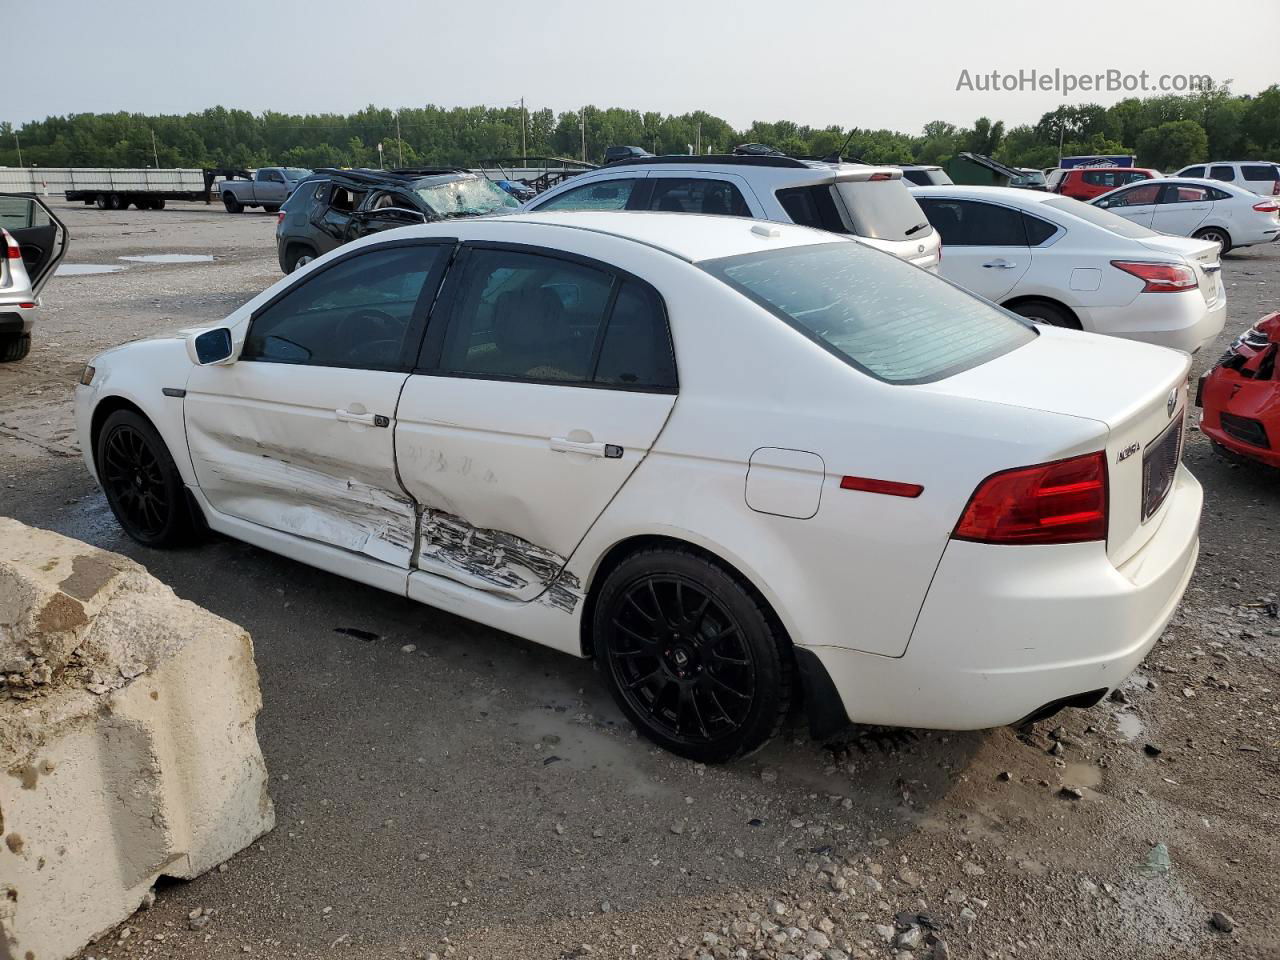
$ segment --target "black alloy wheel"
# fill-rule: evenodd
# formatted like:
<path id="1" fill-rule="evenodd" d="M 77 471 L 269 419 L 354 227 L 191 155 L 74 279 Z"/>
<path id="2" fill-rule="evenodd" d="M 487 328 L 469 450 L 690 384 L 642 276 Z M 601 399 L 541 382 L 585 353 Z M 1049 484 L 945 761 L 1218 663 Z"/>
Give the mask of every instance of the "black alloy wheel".
<path id="1" fill-rule="evenodd" d="M 97 441 L 97 465 L 101 482 L 110 507 L 126 533 L 141 544 L 154 547 L 171 546 L 186 540 L 191 530 L 190 517 L 185 500 L 181 477 L 161 438 L 150 423 L 133 411 L 119 410 L 109 416 L 103 426 Z"/>
<path id="2" fill-rule="evenodd" d="M 785 650 L 759 601 L 735 578 L 710 561 L 686 551 L 643 551 L 626 560 L 609 577 L 598 600 L 594 622 L 598 656 L 613 695 L 623 710 L 650 739 L 683 756 L 708 762 L 730 760 L 762 745 L 777 731 L 790 699 L 790 650 Z"/>

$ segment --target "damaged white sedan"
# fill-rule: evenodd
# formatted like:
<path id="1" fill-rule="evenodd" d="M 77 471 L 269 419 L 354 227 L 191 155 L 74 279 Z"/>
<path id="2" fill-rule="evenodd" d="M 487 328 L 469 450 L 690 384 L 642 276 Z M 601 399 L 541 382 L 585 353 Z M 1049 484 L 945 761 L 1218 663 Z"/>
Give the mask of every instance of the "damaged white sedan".
<path id="1" fill-rule="evenodd" d="M 574 213 L 449 222 L 397 230 L 342 247 L 277 283 L 216 326 L 122 346 L 92 360 L 76 393 L 81 448 L 123 529 L 146 546 L 171 546 L 203 527 L 597 662 L 619 705 L 649 738 L 689 758 L 724 761 L 764 744 L 799 702 L 819 735 L 852 721 L 960 729 L 1007 724 L 1098 701 L 1141 661 L 1172 615 L 1197 559 L 1201 487 L 1180 463 L 1189 358 L 1169 349 L 1032 325 L 887 254 L 823 231 L 740 219 L 652 213 Z"/>

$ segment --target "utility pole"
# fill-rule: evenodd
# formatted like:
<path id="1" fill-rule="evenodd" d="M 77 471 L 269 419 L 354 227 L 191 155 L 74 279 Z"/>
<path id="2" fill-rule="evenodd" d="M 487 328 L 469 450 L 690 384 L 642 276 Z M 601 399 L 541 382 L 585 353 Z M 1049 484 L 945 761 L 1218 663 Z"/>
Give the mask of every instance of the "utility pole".
<path id="1" fill-rule="evenodd" d="M 155 168 L 159 170 L 158 155 L 154 130 L 150 130 L 153 147 L 153 159 L 155 163 Z"/>
<path id="2" fill-rule="evenodd" d="M 1058 153 L 1059 167 L 1061 164 L 1063 149 L 1063 143 L 1065 127 L 1065 120 L 1060 122 L 1059 139 L 1059 149 Z"/>
<path id="3" fill-rule="evenodd" d="M 587 159 L 586 142 L 585 106 L 581 108 L 580 117 L 580 121 L 582 138 L 581 159 L 585 163 Z"/>
<path id="4" fill-rule="evenodd" d="M 701 128 L 702 124 L 699 120 L 697 126 L 695 144 L 695 155 L 702 155 L 701 142 Z"/>
<path id="5" fill-rule="evenodd" d="M 403 157 L 399 110 L 397 110 L 396 117 L 396 132 L 397 140 L 398 166 L 402 168 L 404 164 Z"/>
<path id="6" fill-rule="evenodd" d="M 21 167 L 23 166 L 19 137 L 15 131 L 14 136 L 17 152 L 18 166 Z"/>
<path id="7" fill-rule="evenodd" d="M 521 119 L 521 150 L 522 164 L 527 167 L 527 117 L 524 96 L 520 98 Z"/>

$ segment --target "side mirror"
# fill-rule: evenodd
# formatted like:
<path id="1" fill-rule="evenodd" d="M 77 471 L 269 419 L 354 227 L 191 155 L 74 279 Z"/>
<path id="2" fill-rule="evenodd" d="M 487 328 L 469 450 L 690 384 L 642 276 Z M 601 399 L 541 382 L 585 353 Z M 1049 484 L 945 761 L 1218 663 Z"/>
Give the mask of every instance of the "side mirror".
<path id="1" fill-rule="evenodd" d="M 220 327 L 202 332 L 187 341 L 188 353 L 193 363 L 202 366 L 224 364 L 234 361 L 234 347 L 231 332 L 228 328 Z"/>

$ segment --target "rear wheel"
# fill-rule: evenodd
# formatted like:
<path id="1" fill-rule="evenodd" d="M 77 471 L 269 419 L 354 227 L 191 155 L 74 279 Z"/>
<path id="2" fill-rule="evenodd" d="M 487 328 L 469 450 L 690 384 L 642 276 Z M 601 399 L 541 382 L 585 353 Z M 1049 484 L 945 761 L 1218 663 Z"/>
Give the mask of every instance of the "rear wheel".
<path id="1" fill-rule="evenodd" d="M 24 359 L 29 353 L 31 345 L 31 336 L 28 332 L 20 334 L 14 334 L 0 335 L 0 362 L 14 362 Z"/>
<path id="2" fill-rule="evenodd" d="M 630 555 L 608 575 L 597 600 L 593 621 L 594 652 L 616 703 L 644 735 L 672 752 L 701 762 L 724 762 L 756 750 L 777 733 L 791 703 L 793 671 L 789 646 L 760 599 L 739 578 L 701 555 L 681 549 L 649 549 Z"/>
<path id="3" fill-rule="evenodd" d="M 264 205 L 263 210 L 268 213 L 272 213 L 273 214 L 278 212 L 281 206 L 277 205 Z"/>
<path id="4" fill-rule="evenodd" d="M 151 209 L 156 210 L 162 210 L 165 208 L 166 202 L 164 198 L 153 198 L 151 205 Z"/>
<path id="5" fill-rule="evenodd" d="M 287 262 L 288 272 L 291 273 L 315 259 L 316 255 L 315 251 L 308 247 L 302 246 L 293 246 L 288 253 Z"/>
<path id="6" fill-rule="evenodd" d="M 1046 301 L 1026 301 L 1015 305 L 1011 309 L 1020 315 L 1037 323 L 1069 329 L 1082 329 L 1080 322 L 1064 308 Z"/>
<path id="7" fill-rule="evenodd" d="M 108 208 L 115 211 L 125 210 L 129 204 L 127 198 L 117 193 L 108 194 L 107 200 Z"/>
<path id="8" fill-rule="evenodd" d="M 1218 243 L 1221 248 L 1220 253 L 1225 254 L 1232 248 L 1232 244 L 1230 236 L 1225 230 L 1215 227 L 1210 227 L 1196 232 L 1193 237 Z"/>
<path id="9" fill-rule="evenodd" d="M 243 211 L 244 207 L 235 197 L 232 193 L 228 192 L 223 194 L 224 207 L 228 213 L 239 213 Z"/>
<path id="10" fill-rule="evenodd" d="M 100 209 L 108 209 L 108 198 L 106 194 L 101 194 L 101 193 L 96 196 L 95 200 L 96 206 Z"/>
<path id="11" fill-rule="evenodd" d="M 192 527 L 181 476 L 161 437 L 149 421 L 131 410 L 118 410 L 108 416 L 96 440 L 96 460 L 99 476 L 109 505 L 126 533 L 141 544 L 151 547 L 176 546 L 191 539 Z"/>

